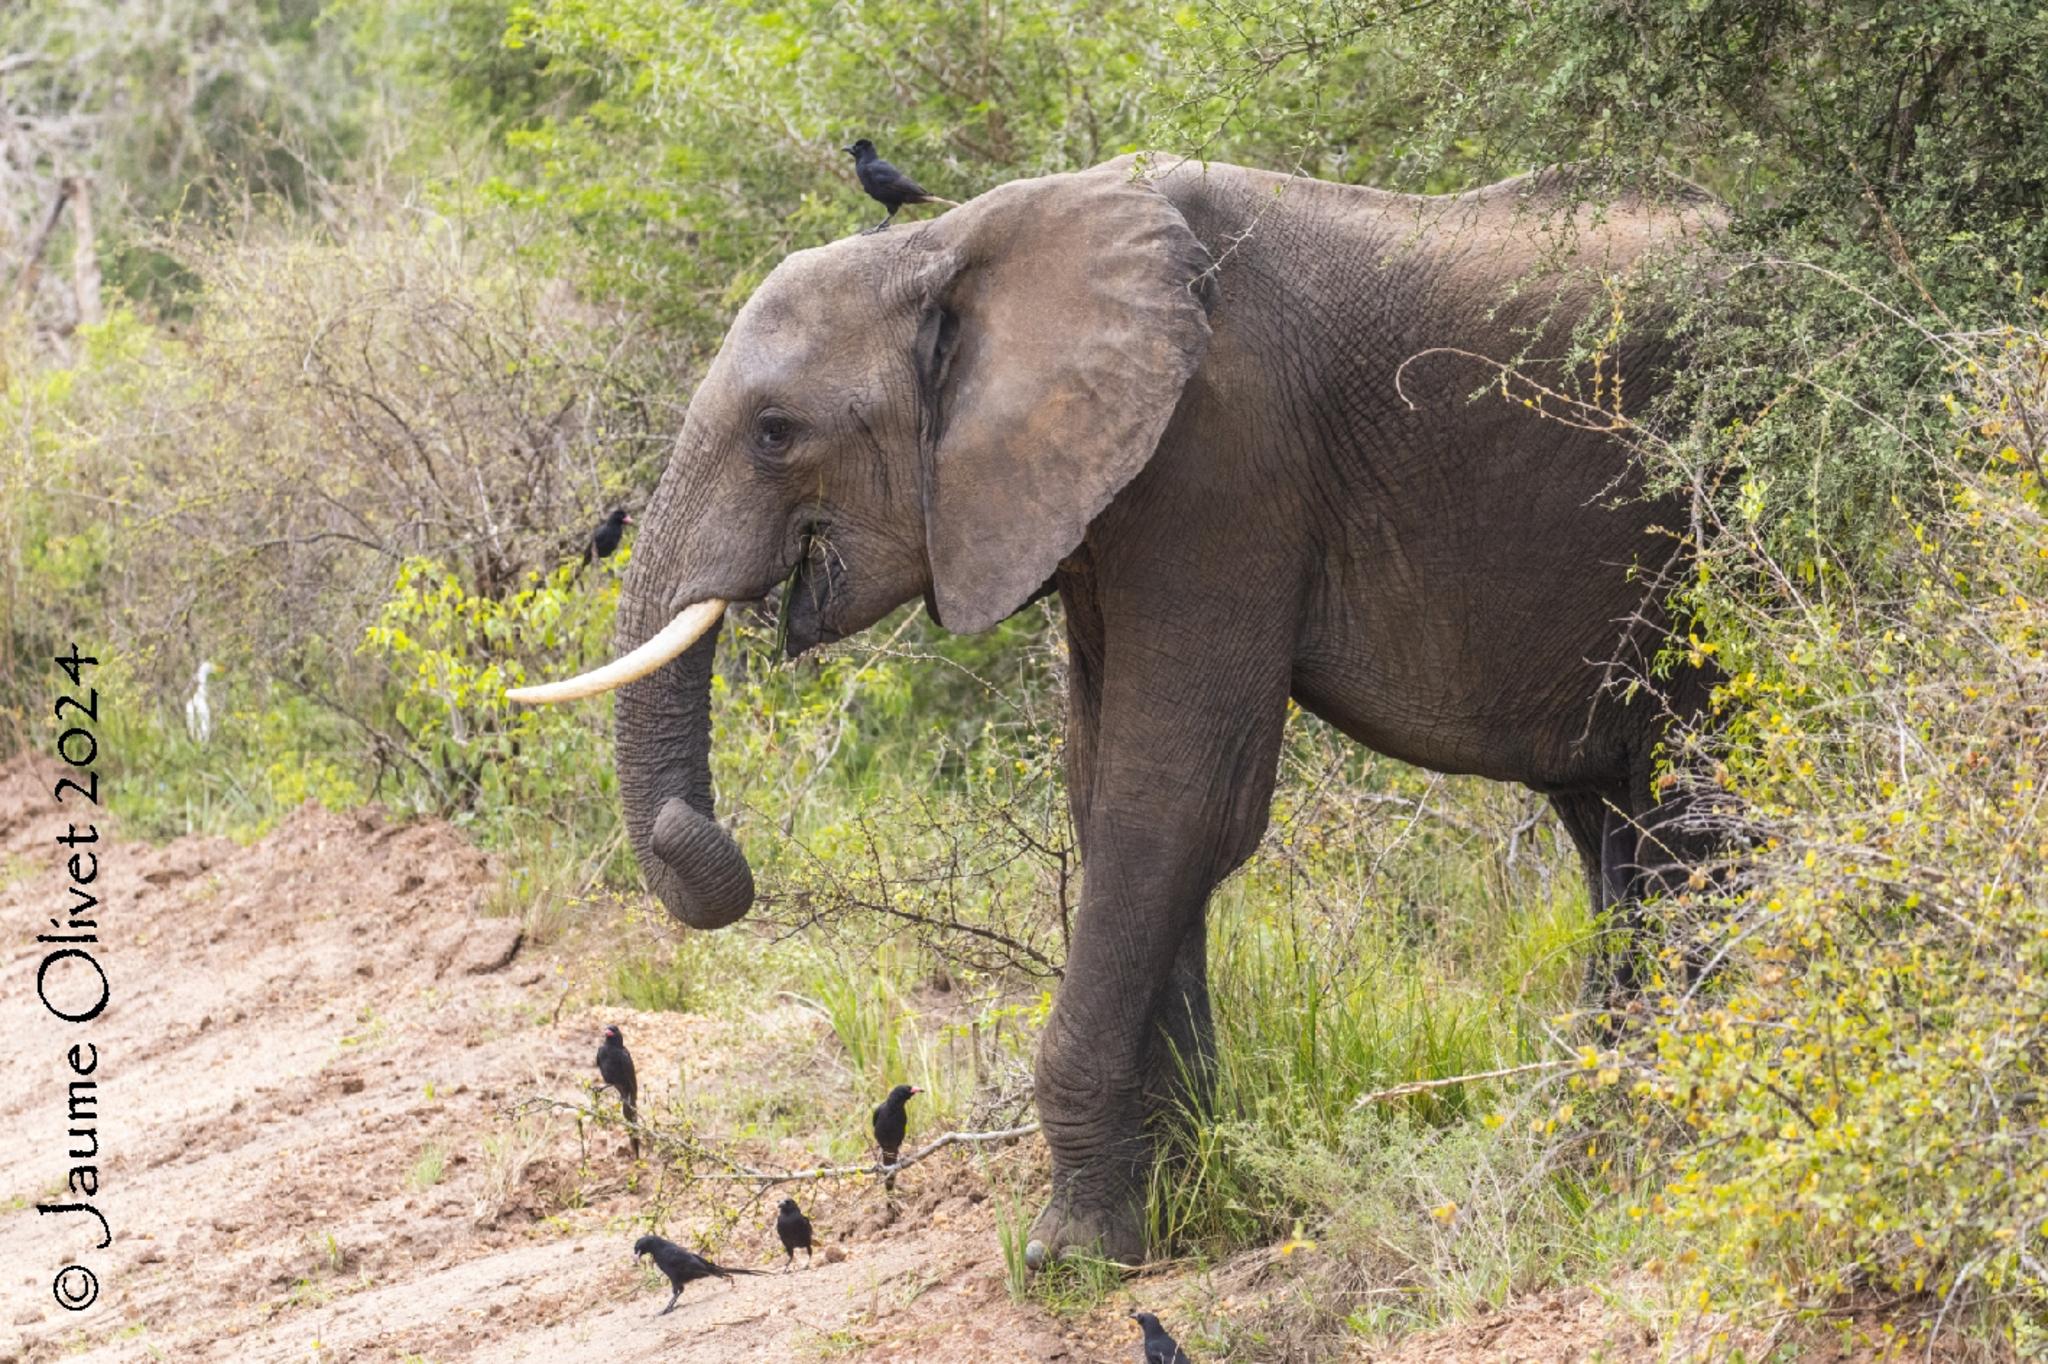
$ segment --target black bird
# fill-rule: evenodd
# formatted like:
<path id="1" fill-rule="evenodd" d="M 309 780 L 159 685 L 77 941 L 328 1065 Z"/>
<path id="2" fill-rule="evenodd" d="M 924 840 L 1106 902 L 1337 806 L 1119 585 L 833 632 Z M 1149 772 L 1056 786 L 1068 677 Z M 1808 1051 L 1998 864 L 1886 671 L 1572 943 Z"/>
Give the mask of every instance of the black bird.
<path id="1" fill-rule="evenodd" d="M 882 223 L 864 230 L 864 234 L 885 230 L 899 210 L 906 205 L 933 203 L 958 206 L 954 201 L 931 194 L 887 161 L 880 158 L 871 140 L 862 137 L 842 150 L 854 158 L 859 182 L 868 195 L 889 210 Z"/>
<path id="2" fill-rule="evenodd" d="M 632 1058 L 623 1041 L 620 1027 L 611 1024 L 605 1030 L 603 1040 L 596 1056 L 596 1066 L 604 1083 L 618 1091 L 621 1101 L 622 1114 L 627 1123 L 632 1152 L 637 1157 L 639 1152 L 636 1072 Z"/>
<path id="3" fill-rule="evenodd" d="M 777 1234 L 787 1253 L 786 1272 L 793 1266 L 794 1249 L 801 1248 L 806 1251 L 808 1268 L 812 1255 L 813 1228 L 810 1220 L 801 1211 L 793 1198 L 785 1198 L 780 1204 L 776 1225 Z"/>
<path id="4" fill-rule="evenodd" d="M 1143 1364 L 1192 1364 L 1190 1358 L 1169 1333 L 1163 1328 L 1155 1315 L 1148 1312 L 1138 1311 L 1129 1314 L 1143 1329 Z"/>
<path id="5" fill-rule="evenodd" d="M 722 1267 L 664 1238 L 645 1234 L 634 1243 L 634 1257 L 649 1256 L 657 1268 L 667 1277 L 673 1288 L 671 1300 L 659 1315 L 664 1315 L 673 1310 L 685 1286 L 691 1282 L 716 1277 L 731 1281 L 734 1274 L 759 1274 L 753 1269 Z"/>
<path id="6" fill-rule="evenodd" d="M 593 561 L 608 558 L 619 548 L 625 526 L 635 524 L 624 508 L 614 508 L 607 517 L 591 534 L 588 558 Z"/>
<path id="7" fill-rule="evenodd" d="M 899 1084 L 893 1088 L 883 1102 L 873 1111 L 872 1122 L 873 1130 L 880 1152 L 882 1165 L 895 1164 L 907 1130 L 907 1114 L 904 1106 L 908 1099 L 923 1092 L 920 1088 L 905 1084 Z M 885 1176 L 885 1188 L 893 1189 L 894 1173 Z"/>

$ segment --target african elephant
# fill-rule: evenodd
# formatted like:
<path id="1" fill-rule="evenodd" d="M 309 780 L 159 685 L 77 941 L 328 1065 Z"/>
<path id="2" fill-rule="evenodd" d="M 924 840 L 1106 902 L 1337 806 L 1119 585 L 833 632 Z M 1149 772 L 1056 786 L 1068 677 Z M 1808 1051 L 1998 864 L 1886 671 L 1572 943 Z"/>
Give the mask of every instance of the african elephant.
<path id="1" fill-rule="evenodd" d="M 644 518 L 619 617 L 620 661 L 521 699 L 560 699 L 617 686 L 616 752 L 626 823 L 651 887 L 678 919 L 704 929 L 736 921 L 754 896 L 747 860 L 712 816 L 707 689 L 722 604 L 787 586 L 789 653 L 856 633 L 916 597 L 947 630 L 981 631 L 1056 588 L 1071 648 L 1067 782 L 1087 875 L 1063 984 L 1039 1048 L 1036 1098 L 1055 1173 L 1031 1257 L 1092 1244 L 1115 1259 L 1138 1259 L 1157 1116 L 1186 1065 L 1211 1056 L 1204 917 L 1211 889 L 1251 854 L 1266 824 L 1289 697 L 1372 749 L 1429 768 L 1519 782 L 1550 796 L 1582 855 L 1597 906 L 1640 894 L 1659 810 L 1651 762 L 1668 715 L 1701 704 L 1700 679 L 1676 678 L 1662 705 L 1628 700 L 1612 678 L 1656 649 L 1660 598 L 1632 569 L 1667 563 L 1674 508 L 1644 496 L 1628 455 L 1593 423 L 1531 409 L 1478 357 L 1563 356 L 1571 326 L 1610 307 L 1606 288 L 1649 251 L 1701 233 L 1717 219 L 1704 195 L 1573 208 L 1561 173 L 1521 178 L 1460 196 L 1427 199 L 1154 155 L 1003 185 L 932 221 L 791 254 L 742 307 L 692 400 L 678 446 Z M 1626 340 L 1630 402 L 1652 393 L 1671 362 L 1639 326 Z"/>

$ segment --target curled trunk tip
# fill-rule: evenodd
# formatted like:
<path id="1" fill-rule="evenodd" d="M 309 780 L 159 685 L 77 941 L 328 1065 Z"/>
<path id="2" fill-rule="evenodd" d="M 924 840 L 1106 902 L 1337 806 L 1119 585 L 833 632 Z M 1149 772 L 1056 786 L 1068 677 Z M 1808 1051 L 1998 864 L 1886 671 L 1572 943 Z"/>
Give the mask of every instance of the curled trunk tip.
<path id="1" fill-rule="evenodd" d="M 716 930 L 745 916 L 754 899 L 753 875 L 735 839 L 716 821 L 710 765 L 710 687 L 717 640 L 717 604 L 701 603 L 677 615 L 677 622 L 698 612 L 707 617 L 683 651 L 618 689 L 614 718 L 619 782 L 627 829 L 648 884 L 674 918 L 694 928 Z M 620 643 L 630 656 L 646 657 L 646 642 L 664 633 L 652 602 L 661 596 L 629 577 L 627 603 L 622 612 Z"/>
<path id="2" fill-rule="evenodd" d="M 698 929 L 715 929 L 729 925 L 747 914 L 756 893 L 751 869 L 733 837 L 716 822 L 680 798 L 666 800 L 654 822 L 651 843 L 654 853 L 674 875 L 682 896 L 667 903 L 672 914 Z"/>

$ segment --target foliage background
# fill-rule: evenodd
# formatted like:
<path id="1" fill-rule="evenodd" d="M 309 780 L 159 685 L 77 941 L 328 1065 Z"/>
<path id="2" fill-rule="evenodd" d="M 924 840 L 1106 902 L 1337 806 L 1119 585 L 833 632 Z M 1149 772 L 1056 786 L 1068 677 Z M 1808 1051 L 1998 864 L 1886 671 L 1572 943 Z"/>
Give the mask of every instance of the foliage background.
<path id="1" fill-rule="evenodd" d="M 1527 794 L 1400 769 L 1294 718 L 1271 835 L 1214 906 L 1223 1090 L 1154 1196 L 1160 1247 L 1215 1260 L 1278 1240 L 1317 1242 L 1310 1271 L 1253 1323 L 1213 1321 L 1198 1341 L 1221 1358 L 1280 1358 L 1457 1314 L 1546 1283 L 1622 1275 L 1701 1352 L 1875 1292 L 1894 1309 L 1886 1329 L 1959 1331 L 2024 1352 L 2044 1331 L 2041 1143 L 2042 613 L 2043 280 L 2048 276 L 2048 12 L 2019 0 L 1512 0 L 683 4 L 642 0 L 28 0 L 0 12 L 0 705 L 11 746 L 40 744 L 44 660 L 88 626 L 107 656 L 113 790 L 133 827 L 252 835 L 305 798 L 451 816 L 504 857 L 495 903 L 545 933 L 614 936 L 590 991 L 648 1007 L 738 1007 L 745 989 L 791 987 L 825 1007 L 861 1083 L 913 1070 L 953 1116 L 1009 1110 L 1059 966 L 1078 873 L 1059 791 L 1060 629 L 1050 608 L 953 640 L 910 611 L 796 666 L 774 662 L 765 621 L 740 612 L 718 678 L 716 773 L 768 892 L 747 949 L 648 924 L 615 823 L 602 710 L 508 711 L 499 688 L 603 654 L 622 560 L 578 567 L 583 528 L 645 496 L 726 317 L 782 254 L 868 222 L 839 145 L 864 133 L 951 198 L 1148 145 L 1429 193 L 1571 160 L 1589 197 L 1688 176 L 1731 203 L 1732 229 L 1678 324 L 1696 358 L 1666 401 L 1627 414 L 1637 455 L 1692 500 L 1679 650 L 1717 658 L 1727 674 L 1714 722 L 1672 746 L 1672 780 L 1695 786 L 1730 855 L 1663 907 L 1666 981 L 1619 1046 L 1575 1016 L 1577 971 L 1594 935 L 1569 849 Z M 1541 1063 L 1533 1077 L 1357 1104 L 1398 1083 Z M 215 740 L 192 743 L 180 711 L 199 660 L 214 661 Z"/>

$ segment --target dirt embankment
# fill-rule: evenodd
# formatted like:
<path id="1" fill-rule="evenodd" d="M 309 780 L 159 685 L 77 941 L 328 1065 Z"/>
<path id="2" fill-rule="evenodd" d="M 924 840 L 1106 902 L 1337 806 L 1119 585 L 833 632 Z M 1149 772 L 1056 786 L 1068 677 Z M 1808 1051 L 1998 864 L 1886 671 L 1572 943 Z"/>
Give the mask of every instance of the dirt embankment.
<path id="1" fill-rule="evenodd" d="M 0 1014 L 0 1361 L 604 1361 L 688 1357 L 695 1364 L 786 1359 L 1097 1361 L 1136 1358 L 1126 1300 L 1066 1320 L 1008 1299 L 986 1178 L 957 1150 L 906 1174 L 893 1218 L 870 1182 L 796 1189 L 822 1234 L 814 1267 L 689 1292 L 672 1315 L 655 1316 L 668 1293 L 630 1258 L 631 1241 L 653 1224 L 681 1240 L 716 1234 L 724 1262 L 775 1272 L 774 1194 L 691 1186 L 630 1159 L 618 1131 L 589 1129 L 533 1098 L 584 1103 L 602 1024 L 621 1021 L 640 1061 L 644 1105 L 686 1089 L 715 1101 L 768 1066 L 835 1046 L 814 1014 L 785 1006 L 741 1020 L 579 1007 L 565 984 L 563 950 L 527 944 L 516 920 L 479 913 L 494 876 L 488 860 L 445 824 L 305 809 L 251 847 L 200 837 L 155 847 L 108 837 L 101 842 L 102 948 L 113 999 L 102 1018 L 74 1028 L 51 1019 L 34 1000 L 37 928 L 68 901 L 49 780 L 20 762 L 0 770 L 0 922 L 9 926 Z M 1645 1335 L 1582 1292 L 1545 1295 L 1507 1314 L 1352 1356 L 1387 1361 L 1651 1359 L 1657 1354 Z M 81 1215 L 40 1216 L 35 1205 L 70 1202 L 64 1050 L 79 1040 L 98 1048 L 98 1206 L 115 1230 L 110 1250 Z M 1149 1276 L 1136 1291 L 1161 1310 L 1219 1300 L 1229 1269 L 1208 1277 Z M 61 1310 L 51 1279 L 70 1260 L 96 1270 L 102 1292 L 87 1312 Z M 805 1165 L 800 1142 L 767 1153 Z M 980 1159 L 1043 1160 L 1033 1149 Z"/>
<path id="2" fill-rule="evenodd" d="M 811 1357 L 930 1358 L 979 1337 L 1001 1357 L 1093 1359 L 1087 1343 L 1008 1305 L 984 1191 L 970 1170 L 936 1161 L 905 1181 L 903 1213 L 883 1227 L 859 1190 L 805 1193 L 829 1250 L 809 1271 L 689 1292 L 673 1314 L 654 1319 L 666 1296 L 630 1258 L 630 1244 L 665 1193 L 668 1233 L 686 1237 L 701 1214 L 627 1155 L 622 1138 L 519 1103 L 536 1095 L 582 1103 L 602 1023 L 624 1022 L 649 1089 L 660 1092 L 678 1063 L 697 1080 L 744 1083 L 744 1067 L 689 1052 L 728 1041 L 728 1023 L 567 1005 L 554 960 L 524 943 L 517 920 L 479 915 L 493 875 L 486 859 L 447 825 L 305 809 L 251 847 L 193 837 L 164 846 L 102 841 L 102 937 L 113 1002 L 96 1022 L 71 1027 L 51 1019 L 34 999 L 35 928 L 67 900 L 49 784 L 19 763 L 0 773 L 0 921 L 10 925 L 0 1034 L 0 1148 L 8 1151 L 0 1209 L 0 1360 L 618 1360 L 686 1346 L 696 1362 Z M 99 1206 L 116 1233 L 108 1251 L 83 1215 L 39 1216 L 35 1205 L 72 1201 L 63 1050 L 81 1039 L 98 1047 Z M 753 1205 L 722 1245 L 729 1262 L 770 1270 L 780 1265 L 769 1202 Z M 82 1314 L 57 1307 L 51 1277 L 74 1259 L 99 1274 L 101 1297 Z M 819 1046 L 815 1018 L 767 1016 L 748 1046 Z"/>

